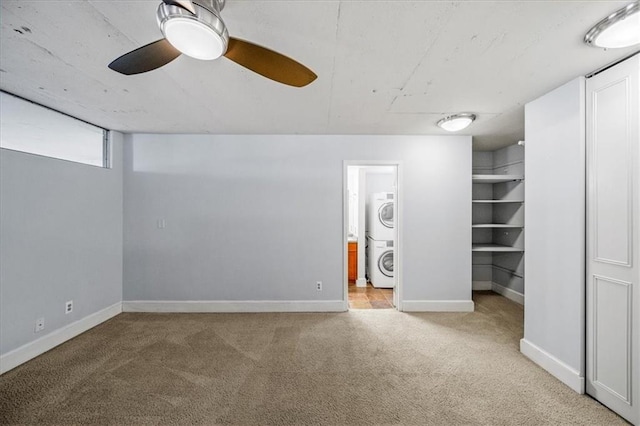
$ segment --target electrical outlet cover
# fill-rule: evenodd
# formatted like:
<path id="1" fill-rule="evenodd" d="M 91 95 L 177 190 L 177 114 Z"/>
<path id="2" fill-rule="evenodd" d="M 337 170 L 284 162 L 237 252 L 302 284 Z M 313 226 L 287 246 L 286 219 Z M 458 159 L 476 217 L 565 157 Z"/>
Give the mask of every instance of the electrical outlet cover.
<path id="1" fill-rule="evenodd" d="M 42 318 L 38 318 L 35 323 L 35 327 L 34 332 L 37 332 L 35 333 L 42 331 L 45 327 L 45 320 L 43 316 Z"/>

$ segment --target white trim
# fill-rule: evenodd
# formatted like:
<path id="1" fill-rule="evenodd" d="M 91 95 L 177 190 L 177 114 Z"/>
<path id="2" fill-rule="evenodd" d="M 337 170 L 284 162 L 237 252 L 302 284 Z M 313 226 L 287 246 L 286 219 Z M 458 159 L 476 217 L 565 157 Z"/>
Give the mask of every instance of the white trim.
<path id="1" fill-rule="evenodd" d="M 585 378 L 579 374 L 581 373 L 574 369 L 552 355 L 537 346 L 523 338 L 520 341 L 520 352 L 555 377 L 580 395 L 585 393 Z"/>
<path id="2" fill-rule="evenodd" d="M 474 302 L 471 300 L 405 300 L 403 303 L 403 312 L 474 312 Z"/>
<path id="3" fill-rule="evenodd" d="M 348 234 L 349 210 L 348 187 L 348 166 L 346 162 L 343 162 L 343 174 L 342 181 L 343 185 L 342 192 L 343 200 L 342 204 L 343 222 L 343 228 L 342 232 L 343 240 L 342 249 L 343 271 L 343 301 L 348 305 Z M 359 234 L 362 230 L 358 230 Z"/>
<path id="4" fill-rule="evenodd" d="M 122 312 L 122 303 L 118 302 L 110 306 L 67 325 L 55 330 L 44 336 L 0 356 L 0 375 L 44 353 L 69 340 L 108 320 Z"/>
<path id="5" fill-rule="evenodd" d="M 492 290 L 492 281 L 472 281 L 472 290 L 477 291 L 488 290 Z"/>
<path id="6" fill-rule="evenodd" d="M 358 198 L 358 227 L 359 231 L 357 236 L 358 240 L 358 252 L 357 267 L 359 276 L 356 283 L 356 286 L 361 287 L 366 287 L 368 280 L 366 276 L 366 262 L 367 258 L 366 249 L 367 245 L 366 226 L 366 196 L 359 197 Z M 366 194 L 366 183 L 367 177 L 366 171 L 363 167 L 358 170 L 358 194 Z"/>
<path id="7" fill-rule="evenodd" d="M 404 241 L 403 234 L 404 220 L 403 222 L 404 208 L 404 166 L 402 161 L 397 161 L 396 174 L 396 187 L 394 193 L 395 206 L 396 206 L 394 214 L 395 218 L 395 226 L 396 236 L 394 251 L 394 276 L 395 274 L 394 301 L 397 311 L 404 312 L 404 298 L 403 271 Z"/>
<path id="8" fill-rule="evenodd" d="M 491 289 L 492 291 L 501 295 L 521 305 L 524 305 L 524 294 L 518 292 L 509 288 L 503 286 L 494 282 L 493 281 Z"/>
<path id="9" fill-rule="evenodd" d="M 347 310 L 347 302 L 342 300 L 320 301 L 143 301 L 122 301 L 122 312 L 152 312 L 175 313 L 244 313 L 267 312 L 343 312 Z"/>

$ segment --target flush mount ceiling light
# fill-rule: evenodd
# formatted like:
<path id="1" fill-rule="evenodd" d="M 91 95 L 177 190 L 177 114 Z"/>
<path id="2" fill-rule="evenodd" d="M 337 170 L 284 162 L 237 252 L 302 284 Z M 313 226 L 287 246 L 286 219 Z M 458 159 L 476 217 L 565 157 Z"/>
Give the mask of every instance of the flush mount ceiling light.
<path id="1" fill-rule="evenodd" d="M 594 47 L 609 48 L 619 48 L 628 47 L 640 43 L 640 1 L 636 1 L 614 12 L 599 22 L 588 31 L 584 38 L 584 42 L 589 45 Z"/>
<path id="2" fill-rule="evenodd" d="M 436 123 L 438 127 L 448 131 L 453 132 L 461 130 L 469 126 L 476 118 L 476 114 L 466 113 L 459 113 L 444 118 L 440 120 Z"/>

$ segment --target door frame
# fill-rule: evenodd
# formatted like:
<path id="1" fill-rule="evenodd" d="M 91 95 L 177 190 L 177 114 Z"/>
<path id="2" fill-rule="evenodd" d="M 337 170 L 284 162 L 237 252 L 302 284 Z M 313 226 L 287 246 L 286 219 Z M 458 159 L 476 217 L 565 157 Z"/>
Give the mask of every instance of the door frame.
<path id="1" fill-rule="evenodd" d="M 395 208 L 394 215 L 395 224 L 394 263 L 394 277 L 395 281 L 394 294 L 395 310 L 402 311 L 403 294 L 402 277 L 402 230 L 403 194 L 403 165 L 401 160 L 343 160 L 343 203 L 342 207 L 343 215 L 342 239 L 343 265 L 343 306 L 345 311 L 349 311 L 348 292 L 348 232 L 349 210 L 348 187 L 348 167 L 353 166 L 367 167 L 384 166 L 395 166 L 396 170 L 396 187 L 394 193 Z"/>

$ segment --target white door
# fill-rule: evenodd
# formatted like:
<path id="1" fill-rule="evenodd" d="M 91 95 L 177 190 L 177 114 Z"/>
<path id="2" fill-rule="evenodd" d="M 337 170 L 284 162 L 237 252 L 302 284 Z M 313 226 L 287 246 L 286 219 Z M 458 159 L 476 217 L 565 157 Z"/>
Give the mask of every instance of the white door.
<path id="1" fill-rule="evenodd" d="M 394 235 L 393 233 L 394 247 L 393 259 L 394 267 L 394 282 L 392 302 L 395 308 L 401 311 L 403 309 L 400 305 L 400 291 L 399 280 L 400 271 L 398 267 L 399 263 L 398 260 L 400 256 L 399 237 L 399 230 L 398 223 L 399 221 L 394 219 Z M 396 218 L 400 209 L 399 205 L 398 192 L 400 176 L 399 177 L 400 171 L 399 166 L 396 166 L 394 172 L 394 182 L 393 201 L 394 199 L 393 214 L 394 218 Z"/>
<path id="2" fill-rule="evenodd" d="M 640 265 L 640 191 L 639 92 L 640 54 L 635 56 L 587 80 L 587 130 L 587 282 L 586 329 L 587 392 L 635 425 L 640 421 L 639 377 L 640 367 L 639 345 L 640 335 Z"/>

